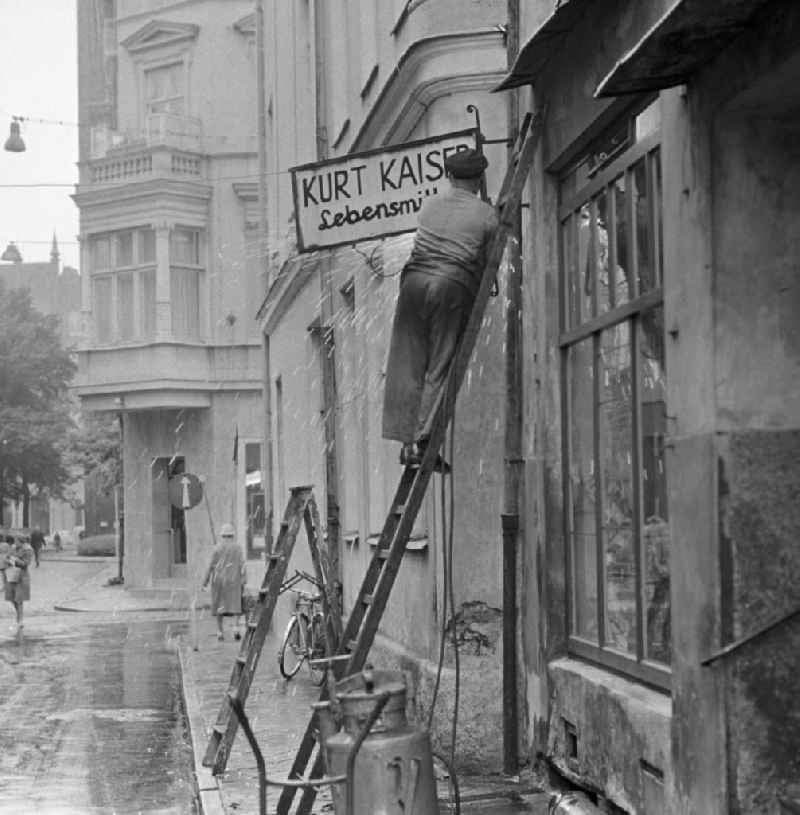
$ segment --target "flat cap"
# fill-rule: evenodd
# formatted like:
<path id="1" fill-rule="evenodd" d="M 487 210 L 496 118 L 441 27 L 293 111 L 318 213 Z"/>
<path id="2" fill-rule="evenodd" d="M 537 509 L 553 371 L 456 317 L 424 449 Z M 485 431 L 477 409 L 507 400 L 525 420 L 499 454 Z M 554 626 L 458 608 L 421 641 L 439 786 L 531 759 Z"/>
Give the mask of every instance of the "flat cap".
<path id="1" fill-rule="evenodd" d="M 488 166 L 488 162 L 483 154 L 474 149 L 468 149 L 464 150 L 460 150 L 450 155 L 445 159 L 444 164 L 445 170 L 454 177 L 459 178 L 473 178 L 481 175 Z"/>

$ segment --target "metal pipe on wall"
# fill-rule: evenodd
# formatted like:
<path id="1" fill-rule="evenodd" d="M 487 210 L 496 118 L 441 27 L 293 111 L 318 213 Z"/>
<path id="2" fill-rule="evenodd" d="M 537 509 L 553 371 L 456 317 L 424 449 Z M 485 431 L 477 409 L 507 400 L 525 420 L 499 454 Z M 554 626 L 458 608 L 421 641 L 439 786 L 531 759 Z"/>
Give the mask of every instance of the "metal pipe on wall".
<path id="1" fill-rule="evenodd" d="M 522 276 L 521 243 L 521 218 L 518 214 L 513 237 L 507 248 L 509 264 L 507 281 L 505 382 L 506 390 L 503 512 L 501 516 L 503 539 L 503 735 L 504 772 L 513 775 L 517 773 L 519 733 L 517 676 L 517 575 L 520 495 L 524 476 L 522 468 L 522 395 L 521 340 Z M 507 30 L 506 34 L 507 64 L 510 71 L 519 50 L 519 0 L 507 0 Z M 519 104 L 517 90 L 508 94 L 508 116 L 509 156 L 513 150 L 519 123 Z"/>

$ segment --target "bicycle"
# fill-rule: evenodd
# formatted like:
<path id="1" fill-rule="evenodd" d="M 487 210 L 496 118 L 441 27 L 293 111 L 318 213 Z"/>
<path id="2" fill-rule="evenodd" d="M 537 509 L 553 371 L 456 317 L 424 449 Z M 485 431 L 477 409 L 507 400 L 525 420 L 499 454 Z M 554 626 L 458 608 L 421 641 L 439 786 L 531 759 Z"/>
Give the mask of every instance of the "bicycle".
<path id="1" fill-rule="evenodd" d="M 313 594 L 293 588 L 299 581 L 306 580 L 320 590 L 319 582 L 307 573 L 297 570 L 294 575 L 281 586 L 281 593 L 288 590 L 295 594 L 295 609 L 288 623 L 278 655 L 279 668 L 283 677 L 288 680 L 295 676 L 304 662 L 308 665 L 311 681 L 319 687 L 326 681 L 327 667 L 323 665 L 315 665 L 313 661 L 324 659 L 326 655 L 326 625 L 320 593 Z"/>

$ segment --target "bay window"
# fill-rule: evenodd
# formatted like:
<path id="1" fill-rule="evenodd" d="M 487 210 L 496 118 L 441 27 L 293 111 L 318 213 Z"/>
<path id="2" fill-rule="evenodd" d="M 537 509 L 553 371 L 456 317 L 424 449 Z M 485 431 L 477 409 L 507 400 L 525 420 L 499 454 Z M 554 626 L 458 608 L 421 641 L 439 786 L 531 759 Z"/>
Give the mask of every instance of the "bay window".
<path id="1" fill-rule="evenodd" d="M 153 339 L 155 332 L 155 233 L 148 226 L 92 236 L 90 246 L 95 341 L 102 344 Z"/>
<path id="2" fill-rule="evenodd" d="M 170 233 L 170 288 L 172 331 L 174 337 L 184 339 L 198 339 L 200 331 L 200 297 L 201 251 L 199 230 L 182 227 L 176 227 Z"/>
<path id="3" fill-rule="evenodd" d="M 561 330 L 564 492 L 570 651 L 661 687 L 668 687 L 670 654 L 669 590 L 669 520 L 664 442 L 667 430 L 662 279 L 661 186 L 658 101 L 598 137 L 560 179 L 561 285 Z"/>

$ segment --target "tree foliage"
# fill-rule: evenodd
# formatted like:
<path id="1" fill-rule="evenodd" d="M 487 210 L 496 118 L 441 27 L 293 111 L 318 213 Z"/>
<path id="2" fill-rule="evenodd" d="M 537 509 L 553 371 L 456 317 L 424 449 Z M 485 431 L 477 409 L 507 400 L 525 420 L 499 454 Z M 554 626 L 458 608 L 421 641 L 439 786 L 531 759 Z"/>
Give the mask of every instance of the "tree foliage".
<path id="1" fill-rule="evenodd" d="M 70 461 L 80 469 L 84 475 L 94 477 L 99 490 L 108 491 L 122 482 L 121 435 L 119 423 L 114 413 L 96 413 L 84 411 L 79 418 L 78 425 L 72 436 Z"/>
<path id="2" fill-rule="evenodd" d="M 25 498 L 31 485 L 53 495 L 61 495 L 70 478 L 66 460 L 66 449 L 73 424 L 68 388 L 76 367 L 68 352 L 62 347 L 58 331 L 59 319 L 56 315 L 45 315 L 35 309 L 28 289 L 5 289 L 0 283 L 0 497 Z"/>

